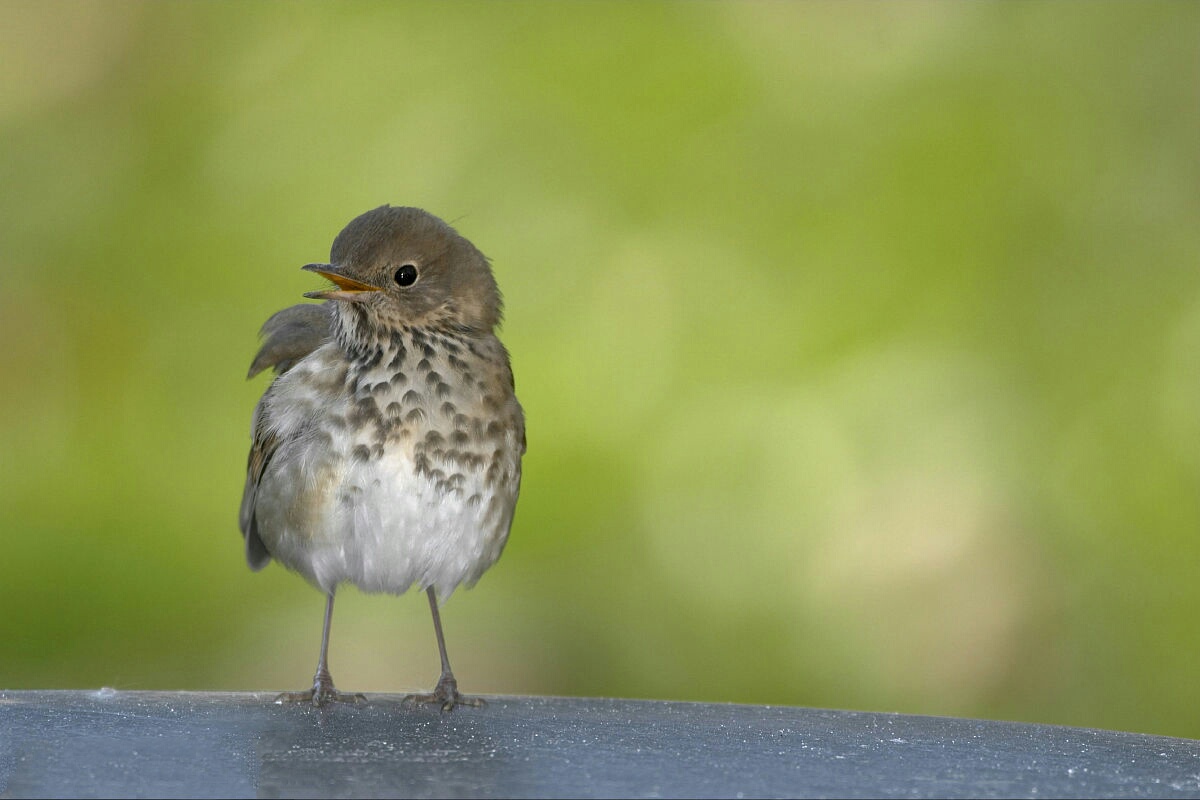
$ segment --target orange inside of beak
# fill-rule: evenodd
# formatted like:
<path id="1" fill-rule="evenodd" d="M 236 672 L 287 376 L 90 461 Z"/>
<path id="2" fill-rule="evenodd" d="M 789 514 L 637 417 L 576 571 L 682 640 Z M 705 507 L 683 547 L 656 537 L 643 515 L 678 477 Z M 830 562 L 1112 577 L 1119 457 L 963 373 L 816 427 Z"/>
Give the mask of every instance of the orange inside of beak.
<path id="1" fill-rule="evenodd" d="M 375 291 L 379 291 L 379 287 L 361 282 L 347 276 L 320 271 L 316 271 L 316 273 L 336 284 L 340 290 L 354 292 Z"/>

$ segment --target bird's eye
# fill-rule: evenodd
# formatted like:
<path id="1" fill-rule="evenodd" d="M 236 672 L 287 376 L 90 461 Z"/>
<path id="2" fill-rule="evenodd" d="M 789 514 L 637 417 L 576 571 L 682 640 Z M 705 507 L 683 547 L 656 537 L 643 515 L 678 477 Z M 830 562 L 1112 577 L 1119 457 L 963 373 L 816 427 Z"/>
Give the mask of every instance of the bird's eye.
<path id="1" fill-rule="evenodd" d="M 394 279 L 397 284 L 402 287 L 408 287 L 412 285 L 416 282 L 418 275 L 416 267 L 411 264 L 404 264 L 395 273 Z"/>

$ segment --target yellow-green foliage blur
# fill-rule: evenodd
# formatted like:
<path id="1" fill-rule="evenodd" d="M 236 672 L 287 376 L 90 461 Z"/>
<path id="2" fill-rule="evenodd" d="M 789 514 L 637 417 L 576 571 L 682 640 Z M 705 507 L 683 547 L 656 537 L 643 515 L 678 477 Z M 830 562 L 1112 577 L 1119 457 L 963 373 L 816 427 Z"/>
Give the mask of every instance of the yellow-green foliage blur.
<path id="1" fill-rule="evenodd" d="M 270 379 L 244 380 L 265 317 L 326 284 L 298 267 L 326 258 L 333 236 L 356 214 L 385 203 L 419 206 L 447 219 L 491 257 L 508 305 L 504 329 L 530 431 L 522 497 L 506 554 L 473 591 L 459 591 L 443 611 L 452 661 L 464 691 L 788 704 L 1028 720 L 1200 737 L 1200 3 L 903 3 L 36 3 L 0 7 L 0 688 L 283 690 L 309 685 L 319 644 L 322 596 L 276 565 L 252 575 L 236 525 L 253 406 Z M 346 589 L 334 620 L 331 664 L 340 688 L 372 692 L 427 690 L 437 677 L 436 645 L 423 596 L 366 596 Z"/>

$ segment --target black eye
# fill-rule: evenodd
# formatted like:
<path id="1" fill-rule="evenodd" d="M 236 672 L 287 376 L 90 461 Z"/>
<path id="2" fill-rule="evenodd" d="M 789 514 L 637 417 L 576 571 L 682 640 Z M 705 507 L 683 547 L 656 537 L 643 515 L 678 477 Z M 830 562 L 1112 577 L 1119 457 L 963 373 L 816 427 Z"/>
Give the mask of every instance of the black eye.
<path id="1" fill-rule="evenodd" d="M 417 279 L 418 275 L 416 267 L 411 264 L 404 264 L 395 273 L 394 279 L 397 284 L 402 287 L 407 287 L 413 285 Z"/>

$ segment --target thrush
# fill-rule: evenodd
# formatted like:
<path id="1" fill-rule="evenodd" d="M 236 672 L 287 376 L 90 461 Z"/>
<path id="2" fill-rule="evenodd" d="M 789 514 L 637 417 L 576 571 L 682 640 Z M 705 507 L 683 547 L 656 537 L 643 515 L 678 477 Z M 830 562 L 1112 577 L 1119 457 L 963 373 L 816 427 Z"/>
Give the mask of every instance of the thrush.
<path id="1" fill-rule="evenodd" d="M 257 572 L 274 559 L 327 595 L 320 655 L 311 690 L 280 695 L 278 702 L 361 702 L 362 696 L 337 691 L 328 666 L 329 633 L 337 587 L 348 583 L 365 592 L 401 595 L 414 586 L 428 595 L 441 661 L 441 675 L 432 693 L 408 696 L 407 701 L 436 703 L 445 710 L 483 702 L 460 694 L 447 655 L 438 606 L 460 585 L 471 587 L 500 556 L 508 537 L 519 491 L 525 442 L 524 414 L 515 394 L 508 353 L 494 332 L 501 321 L 501 297 L 487 258 L 444 221 L 418 208 L 382 206 L 353 219 L 333 242 L 329 262 L 301 267 L 333 282 L 334 288 L 305 294 L 324 303 L 294 305 L 273 315 L 261 329 L 262 345 L 251 365 L 249 378 L 270 367 L 277 375 L 256 406 L 240 522 L 248 565 Z"/>

